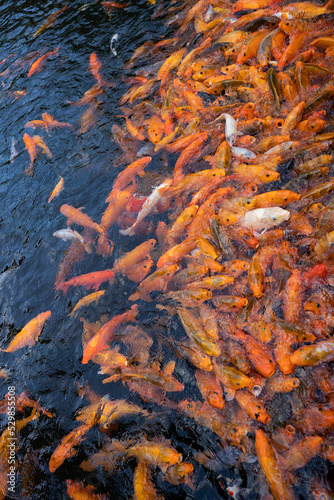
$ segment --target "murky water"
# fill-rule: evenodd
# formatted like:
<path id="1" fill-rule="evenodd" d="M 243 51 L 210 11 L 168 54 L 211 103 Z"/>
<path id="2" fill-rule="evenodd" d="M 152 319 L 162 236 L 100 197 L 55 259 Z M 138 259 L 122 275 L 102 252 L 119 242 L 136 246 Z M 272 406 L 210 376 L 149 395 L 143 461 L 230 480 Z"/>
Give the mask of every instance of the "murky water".
<path id="1" fill-rule="evenodd" d="M 58 270 L 69 244 L 54 237 L 54 232 L 65 227 L 66 221 L 59 209 L 64 202 L 82 208 L 94 220 L 99 220 L 114 179 L 121 168 L 114 165 L 119 153 L 116 143 L 111 141 L 111 128 L 114 123 L 122 124 L 118 102 L 128 87 L 122 82 L 123 66 L 135 49 L 148 40 L 156 41 L 169 34 L 162 18 L 150 20 L 155 8 L 145 0 L 130 2 L 127 9 L 114 9 L 110 17 L 99 3 L 72 1 L 52 26 L 33 39 L 34 34 L 49 14 L 63 6 L 63 2 L 5 1 L 0 6 L 0 71 L 0 109 L 1 115 L 0 156 L 0 292 L 1 344 L 2 349 L 26 323 L 42 311 L 53 310 L 34 349 L 25 348 L 12 353 L 0 353 L 0 367 L 9 369 L 8 379 L 1 379 L 1 399 L 9 386 L 15 386 L 17 395 L 24 391 L 55 415 L 52 419 L 44 415 L 28 424 L 21 434 L 21 444 L 17 456 L 20 473 L 17 483 L 17 498 L 66 498 L 66 479 L 83 480 L 112 499 L 130 499 L 133 494 L 133 473 L 135 461 L 129 461 L 110 475 L 101 469 L 86 473 L 79 465 L 102 447 L 103 435 L 93 428 L 75 457 L 68 460 L 53 474 L 49 471 L 49 458 L 61 439 L 73 429 L 77 410 L 88 404 L 78 393 L 78 386 L 88 382 L 91 389 L 101 396 L 109 394 L 112 399 L 125 399 L 141 406 L 151 413 L 151 418 L 125 416 L 107 434 L 118 439 L 126 439 L 141 433 L 147 437 L 164 436 L 182 454 L 184 461 L 191 460 L 195 452 L 211 451 L 214 457 L 209 470 L 195 463 L 194 484 L 174 486 L 165 481 L 161 472 L 157 469 L 153 478 L 165 499 L 210 499 L 227 498 L 226 485 L 239 491 L 238 499 L 258 499 L 265 488 L 258 476 L 259 467 L 255 456 L 250 455 L 240 464 L 238 450 L 232 446 L 221 448 L 216 435 L 171 408 L 161 409 L 156 405 L 144 402 L 120 382 L 104 386 L 96 364 L 82 365 L 82 322 L 68 315 L 77 301 L 84 296 L 84 290 L 74 288 L 64 297 L 54 286 Z M 48 112 L 58 120 L 72 124 L 75 129 L 62 128 L 36 133 L 42 135 L 52 154 L 52 159 L 40 153 L 34 163 L 34 176 L 22 175 L 30 160 L 22 139 L 27 121 L 40 119 L 43 112 Z M 135 284 L 119 277 L 113 286 L 102 286 L 107 291 L 96 307 L 86 310 L 80 315 L 89 322 L 123 313 L 129 306 L 126 298 L 137 288 Z M 103 61 L 102 74 L 112 85 L 98 97 L 93 124 L 87 131 L 83 130 L 82 116 L 87 108 L 70 105 L 67 101 L 76 101 L 96 83 L 87 69 L 92 51 Z M 121 239 L 116 228 L 109 234 L 115 245 L 114 256 L 106 259 L 94 253 L 74 265 L 72 276 L 111 267 L 117 256 L 135 247 L 142 239 Z M 155 306 L 147 302 L 142 308 L 138 322 L 154 336 L 153 350 L 160 357 L 159 333 L 178 335 L 180 324 L 163 316 L 157 326 Z M 181 395 L 169 392 L 169 400 L 176 401 L 189 397 L 200 398 L 191 365 L 178 357 L 174 374 L 187 386 Z M 42 70 L 29 78 L 30 54 L 35 51 L 47 52 L 59 46 L 59 55 L 48 60 Z M 306 480 L 315 471 L 325 479 L 330 472 L 325 461 L 316 458 L 298 474 Z M 64 178 L 65 190 L 49 205 L 47 199 L 60 177 Z M 163 344 L 164 362 L 175 358 L 174 351 Z M 152 163 L 152 175 L 161 176 L 163 165 Z M 114 46 L 117 56 L 110 49 L 110 39 L 117 32 L 118 39 Z M 298 498 L 308 498 L 309 489 L 301 487 Z M 284 396 L 276 404 L 284 409 Z M 11 155 L 12 144 L 18 155 Z"/>

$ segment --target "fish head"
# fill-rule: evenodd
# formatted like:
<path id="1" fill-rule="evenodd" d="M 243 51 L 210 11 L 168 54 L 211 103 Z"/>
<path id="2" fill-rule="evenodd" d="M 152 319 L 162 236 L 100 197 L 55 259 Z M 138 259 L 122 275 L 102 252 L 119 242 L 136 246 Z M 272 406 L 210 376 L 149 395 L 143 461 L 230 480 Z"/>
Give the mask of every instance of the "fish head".
<path id="1" fill-rule="evenodd" d="M 263 214 L 261 218 L 261 221 L 266 228 L 268 228 L 276 226 L 284 222 L 290 218 L 290 212 L 279 207 L 270 207 L 263 210 Z"/>
<path id="2" fill-rule="evenodd" d="M 279 180 L 280 179 L 280 175 L 279 173 L 275 171 L 270 169 L 264 168 L 259 172 L 258 176 L 261 181 L 267 183 Z"/>

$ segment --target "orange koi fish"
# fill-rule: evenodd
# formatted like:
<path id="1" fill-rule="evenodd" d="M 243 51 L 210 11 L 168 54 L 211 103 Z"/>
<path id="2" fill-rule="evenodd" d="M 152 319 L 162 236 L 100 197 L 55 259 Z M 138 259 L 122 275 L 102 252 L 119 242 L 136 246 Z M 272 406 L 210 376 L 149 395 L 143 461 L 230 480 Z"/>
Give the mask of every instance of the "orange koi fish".
<path id="1" fill-rule="evenodd" d="M 53 417 L 52 413 L 51 413 L 44 408 L 37 402 L 29 398 L 28 394 L 26 392 L 22 392 L 21 394 L 17 396 L 16 403 L 16 409 L 19 411 L 23 411 L 25 407 L 26 408 L 33 408 L 37 410 L 42 412 L 45 415 L 52 418 Z"/>
<path id="2" fill-rule="evenodd" d="M 143 300 L 150 302 L 152 301 L 150 294 L 153 291 L 165 292 L 167 288 L 168 284 L 172 279 L 175 273 L 180 267 L 176 264 L 172 264 L 158 269 L 144 280 L 140 284 L 136 292 L 129 297 L 129 300 L 133 301 L 140 298 Z"/>
<path id="3" fill-rule="evenodd" d="M 107 395 L 101 398 L 100 398 L 98 402 L 90 404 L 89 406 L 82 409 L 77 416 L 76 419 L 86 425 L 94 425 L 98 423 L 100 430 L 107 429 L 111 423 L 125 415 L 138 414 L 148 415 L 147 411 L 140 407 L 131 403 L 128 403 L 124 400 L 110 400 L 109 396 Z"/>
<path id="4" fill-rule="evenodd" d="M 236 391 L 235 398 L 239 405 L 254 419 L 266 425 L 270 420 L 270 416 L 267 412 L 264 406 L 263 402 L 246 389 Z"/>
<path id="5" fill-rule="evenodd" d="M 33 163 L 36 157 L 37 153 L 37 146 L 34 140 L 29 135 L 25 133 L 23 136 L 23 140 L 30 157 L 30 164 L 28 168 L 23 172 L 27 174 L 28 175 L 32 175 L 33 173 Z"/>
<path id="6" fill-rule="evenodd" d="M 28 121 L 24 126 L 26 128 L 32 128 L 34 129 L 38 127 L 42 127 L 40 128 L 46 127 L 46 125 L 44 121 L 42 120 L 30 120 L 32 121 Z"/>
<path id="7" fill-rule="evenodd" d="M 8 352 L 14 352 L 19 349 L 28 346 L 33 346 L 38 338 L 46 321 L 51 315 L 51 311 L 48 311 L 41 313 L 26 324 L 23 329 L 19 332 L 11 342 L 7 348 L 1 351 Z"/>
<path id="8" fill-rule="evenodd" d="M 233 367 L 222 364 L 219 359 L 213 363 L 213 372 L 221 383 L 228 388 L 233 390 L 237 390 L 252 385 L 252 379 L 239 370 Z"/>
<path id="9" fill-rule="evenodd" d="M 161 465 L 164 464 L 173 465 L 182 461 L 182 454 L 178 453 L 174 448 L 165 444 L 156 443 L 151 441 L 148 441 L 143 439 L 137 444 L 131 447 L 127 451 L 127 455 L 136 457 L 140 460 L 145 460 L 149 462 L 149 463 Z"/>
<path id="10" fill-rule="evenodd" d="M 122 314 L 115 316 L 105 324 L 87 344 L 84 349 L 83 354 L 82 363 L 85 364 L 100 351 L 108 348 L 108 343 L 111 342 L 113 334 L 115 330 L 120 324 L 130 322 L 134 322 L 138 313 L 138 305 L 134 304 L 129 310 Z"/>
<path id="11" fill-rule="evenodd" d="M 49 159 L 52 158 L 52 154 L 48 147 L 44 141 L 43 138 L 38 135 L 34 135 L 33 138 L 32 138 L 36 145 L 42 149 L 42 154 L 46 153 L 46 154 Z"/>
<path id="12" fill-rule="evenodd" d="M 105 291 L 106 290 L 101 290 L 103 291 L 98 291 L 88 295 L 79 300 L 69 315 L 71 318 L 81 307 L 86 306 L 94 302 L 98 304 L 99 299 L 104 295 Z"/>
<path id="13" fill-rule="evenodd" d="M 74 102 L 70 101 L 67 101 L 69 104 L 79 106 L 83 106 L 91 103 L 92 100 L 99 95 L 100 95 L 104 92 L 102 88 L 101 88 L 96 84 L 84 93 L 84 94 L 78 101 Z"/>
<path id="14" fill-rule="evenodd" d="M 133 162 L 120 172 L 116 178 L 113 184 L 113 189 L 107 198 L 105 203 L 109 203 L 112 199 L 112 193 L 115 191 L 120 191 L 126 189 L 131 184 L 135 182 L 135 176 L 137 175 L 143 177 L 145 172 L 144 171 L 146 166 L 150 163 L 152 159 L 150 156 L 146 156 L 139 159 Z"/>
<path id="15" fill-rule="evenodd" d="M 91 485 L 85 486 L 83 482 L 73 481 L 67 478 L 66 483 L 68 496 L 73 500 L 108 500 L 107 495 L 103 494 L 99 494 L 95 493 L 95 488 Z"/>
<path id="16" fill-rule="evenodd" d="M 48 203 L 49 203 L 56 197 L 60 194 L 60 192 L 64 190 L 64 179 L 61 177 L 59 181 L 53 190 L 48 199 Z"/>
<path id="17" fill-rule="evenodd" d="M 88 290 L 93 288 L 96 292 L 103 282 L 107 281 L 111 284 L 113 283 L 115 275 L 114 271 L 106 269 L 106 270 L 93 272 L 83 275 L 77 276 L 72 278 L 66 282 L 61 282 L 55 286 L 56 291 L 58 289 L 63 291 L 64 295 L 66 294 L 70 286 L 84 286 Z"/>
<path id="18" fill-rule="evenodd" d="M 299 366 L 313 366 L 319 363 L 326 362 L 334 360 L 334 340 L 329 339 L 322 341 L 318 342 L 312 345 L 306 345 L 294 351 L 290 358 L 292 363 Z"/>
<path id="19" fill-rule="evenodd" d="M 116 261 L 112 269 L 115 273 L 119 273 L 124 274 L 133 269 L 142 261 L 148 258 L 150 253 L 153 249 L 157 241 L 153 239 L 150 239 L 136 247 L 131 251 L 125 254 Z"/>
<path id="20" fill-rule="evenodd" d="M 210 405 L 221 410 L 224 406 L 225 402 L 223 398 L 223 392 L 220 383 L 214 374 L 211 372 L 196 370 L 195 375 L 198 387 L 204 399 L 206 399 Z"/>
<path id="21" fill-rule="evenodd" d="M 154 385 L 168 392 L 179 392 L 184 389 L 184 385 L 175 378 L 172 374 L 176 363 L 173 361 L 166 365 L 163 370 L 158 370 L 157 368 L 141 367 L 128 367 L 123 369 L 121 373 L 117 373 L 102 381 L 103 383 L 107 383 L 119 380 L 140 381 Z"/>
<path id="22" fill-rule="evenodd" d="M 75 223 L 81 226 L 92 229 L 98 233 L 102 233 L 104 232 L 102 227 L 96 223 L 92 221 L 92 219 L 86 214 L 82 213 L 81 208 L 78 209 L 66 204 L 65 204 L 60 207 L 60 212 L 68 219 L 67 224 L 68 226 L 73 223 Z"/>
<path id="23" fill-rule="evenodd" d="M 56 120 L 48 113 L 42 113 L 42 117 L 46 127 L 46 130 L 52 129 L 57 127 L 62 128 L 67 127 L 73 129 L 73 127 L 71 124 L 63 122 L 60 122 Z"/>
<path id="24" fill-rule="evenodd" d="M 92 74 L 96 80 L 97 82 L 97 87 L 101 87 L 104 85 L 104 81 L 100 73 L 102 66 L 101 62 L 98 59 L 97 54 L 94 52 L 90 54 L 89 60 L 89 64 L 88 69 Z"/>
<path id="25" fill-rule="evenodd" d="M 139 460 L 135 469 L 134 474 L 133 482 L 134 488 L 134 499 L 137 500 L 158 499 L 155 487 L 152 480 L 152 472 L 149 463 L 145 460 Z"/>
<path id="26" fill-rule="evenodd" d="M 55 50 L 48 52 L 36 60 L 31 66 L 27 76 L 29 77 L 36 73 L 40 71 L 47 60 L 48 59 L 52 57 L 56 57 L 58 54 L 60 47 L 59 45 Z"/>
<path id="27" fill-rule="evenodd" d="M 296 388 L 300 386 L 300 381 L 297 377 L 283 375 L 279 375 L 272 378 L 271 378 L 266 387 L 270 392 L 279 393 L 283 393 L 290 392 Z"/>
<path id="28" fill-rule="evenodd" d="M 182 462 L 184 463 L 179 463 L 169 467 L 164 477 L 169 482 L 174 485 L 179 485 L 184 483 L 188 484 L 189 479 L 190 478 L 186 477 L 193 473 L 194 469 L 194 465 L 189 462 Z"/>
<path id="29" fill-rule="evenodd" d="M 165 61 L 160 68 L 157 74 L 158 79 L 161 80 L 161 85 L 164 85 L 169 77 L 170 73 L 174 69 L 179 65 L 187 51 L 187 50 L 188 49 L 184 48 L 177 51 L 165 60 Z"/>
<path id="30" fill-rule="evenodd" d="M 130 4 L 126 3 L 122 4 L 117 2 L 111 1 L 105 1 L 100 3 L 105 8 L 108 13 L 114 8 L 118 8 L 121 9 L 126 7 Z"/>
<path id="31" fill-rule="evenodd" d="M 79 445 L 86 437 L 87 432 L 89 431 L 93 424 L 84 424 L 74 429 L 67 435 L 63 438 L 61 443 L 57 447 L 53 453 L 50 459 L 49 464 L 49 468 L 50 472 L 55 472 L 57 468 L 61 466 L 66 459 L 75 456 L 78 450 L 75 447 Z"/>
<path id="32" fill-rule="evenodd" d="M 66 4 L 63 8 L 57 10 L 49 16 L 47 18 L 38 30 L 34 33 L 33 38 L 34 38 L 51 26 L 54 24 L 59 15 L 65 11 L 69 8 Z"/>
<path id="33" fill-rule="evenodd" d="M 210 356 L 218 357 L 221 352 L 220 346 L 207 336 L 207 335 L 200 322 L 193 313 L 188 310 L 184 308 L 178 308 L 177 310 L 178 314 L 186 333 L 191 340 L 195 341 L 198 346 L 202 349 L 204 353 Z"/>
<path id="34" fill-rule="evenodd" d="M 270 440 L 264 432 L 260 429 L 257 429 L 255 437 L 255 444 L 259 462 L 269 484 L 270 490 L 276 500 L 280 500 L 284 498 L 286 500 L 296 500 L 292 487 L 289 484 L 280 467 L 278 459 L 272 444 Z"/>
<path id="35" fill-rule="evenodd" d="M 293 443 L 284 455 L 284 465 L 286 465 L 287 469 L 291 471 L 301 468 L 307 465 L 311 459 L 320 453 L 324 438 L 317 436 L 305 436 L 304 438 Z"/>
<path id="36" fill-rule="evenodd" d="M 148 139 L 155 145 L 160 141 L 163 135 L 164 131 L 164 123 L 158 116 L 154 115 L 148 121 L 148 127 L 147 131 L 148 135 Z"/>

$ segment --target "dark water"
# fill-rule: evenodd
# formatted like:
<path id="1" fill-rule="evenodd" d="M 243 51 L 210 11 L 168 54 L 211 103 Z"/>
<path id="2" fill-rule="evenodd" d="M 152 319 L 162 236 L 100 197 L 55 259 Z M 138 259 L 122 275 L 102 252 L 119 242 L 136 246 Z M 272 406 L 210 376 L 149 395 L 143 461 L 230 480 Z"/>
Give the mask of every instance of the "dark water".
<path id="1" fill-rule="evenodd" d="M 47 499 L 67 498 L 65 479 L 82 480 L 114 499 L 130 499 L 133 494 L 133 473 L 135 462 L 129 461 L 111 476 L 101 470 L 86 474 L 79 466 L 82 461 L 100 449 L 104 436 L 93 428 L 75 458 L 67 460 L 53 475 L 49 470 L 49 460 L 60 440 L 74 428 L 76 411 L 89 403 L 78 395 L 77 384 L 88 382 L 91 389 L 101 396 L 109 394 L 112 399 L 127 399 L 150 410 L 152 419 L 124 417 L 110 435 L 120 440 L 139 434 L 169 438 L 186 461 L 192 460 L 195 466 L 194 488 L 186 485 L 174 486 L 168 484 L 157 469 L 154 479 L 160 493 L 167 499 L 211 499 L 228 498 L 223 484 L 234 484 L 240 488 L 239 498 L 256 499 L 264 487 L 257 477 L 258 467 L 255 457 L 240 465 L 233 446 L 222 450 L 214 434 L 198 426 L 190 419 L 170 410 L 163 410 L 153 404 L 144 404 L 120 382 L 104 386 L 96 364 L 82 365 L 82 323 L 76 318 L 67 317 L 75 304 L 85 294 L 82 289 L 72 288 L 65 297 L 54 289 L 55 277 L 69 244 L 52 236 L 56 230 L 64 228 L 66 221 L 58 209 L 65 203 L 82 208 L 94 220 L 98 221 L 104 209 L 104 201 L 120 168 L 113 166 L 119 154 L 117 145 L 111 141 L 111 128 L 114 123 L 122 124 L 118 102 L 127 89 L 122 81 L 123 65 L 131 56 L 134 50 L 147 40 L 157 41 L 168 34 L 162 18 L 150 20 L 155 8 L 143 0 L 130 3 L 128 9 L 114 9 L 111 19 L 98 3 L 71 2 L 54 25 L 34 39 L 34 33 L 50 13 L 64 6 L 62 2 L 12 1 L 0 2 L 0 61 L 13 53 L 0 67 L 0 72 L 9 68 L 9 74 L 1 76 L 0 99 L 1 120 L 0 151 L 0 291 L 1 347 L 5 347 L 24 325 L 42 311 L 52 310 L 52 315 L 34 347 L 20 349 L 14 353 L 0 353 L 0 367 L 9 369 L 8 379 L 1 379 L 1 399 L 6 394 L 8 385 L 15 385 L 17 395 L 24 391 L 55 415 L 54 419 L 43 416 L 27 425 L 21 434 L 21 444 L 17 456 L 21 476 L 17 480 L 17 498 Z M 80 118 L 86 108 L 71 106 L 66 101 L 76 101 L 96 82 L 88 71 L 89 55 L 95 51 L 103 64 L 103 77 L 115 84 L 99 97 L 96 126 L 80 135 Z M 22 174 L 29 164 L 29 157 L 22 140 L 26 121 L 40 119 L 43 112 L 48 112 L 59 121 L 72 123 L 76 130 L 56 129 L 44 134 L 38 128 L 34 133 L 42 135 L 53 155 L 51 160 L 40 153 L 34 163 L 34 176 L 28 177 Z M 124 312 L 130 305 L 126 298 L 136 288 L 134 283 L 119 278 L 113 286 L 102 286 L 107 291 L 97 307 L 85 309 L 82 315 L 89 322 L 97 321 L 104 313 L 109 317 Z M 74 266 L 72 276 L 111 267 L 116 256 L 135 247 L 141 240 L 120 238 L 115 230 L 109 234 L 115 245 L 114 255 L 107 260 L 93 253 Z M 52 50 L 60 46 L 58 57 L 48 60 L 41 72 L 27 78 L 30 62 L 15 65 L 15 61 L 38 49 Z M 181 397 L 200 398 L 194 379 L 194 370 L 184 361 L 178 358 L 175 373 L 187 386 Z M 191 459 L 193 452 L 209 450 L 217 456 L 210 472 Z M 141 308 L 140 325 L 151 331 L 156 313 L 154 307 L 147 304 Z M 303 475 L 312 474 L 312 469 L 325 478 L 328 473 L 326 464 L 319 459 L 303 470 Z M 61 175 L 64 179 L 65 189 L 51 204 L 46 201 Z M 110 37 L 116 33 L 120 36 L 116 45 L 117 57 L 110 52 Z M 179 324 L 160 324 L 161 329 L 177 332 Z M 12 137 L 18 153 L 14 161 L 10 161 Z M 166 348 L 164 361 L 176 356 Z M 308 498 L 307 489 L 300 488 L 300 498 Z M 161 174 L 161 166 L 152 164 L 157 175 Z M 26 94 L 18 98 L 15 92 L 24 90 Z M 157 341 L 152 348 L 159 352 Z"/>

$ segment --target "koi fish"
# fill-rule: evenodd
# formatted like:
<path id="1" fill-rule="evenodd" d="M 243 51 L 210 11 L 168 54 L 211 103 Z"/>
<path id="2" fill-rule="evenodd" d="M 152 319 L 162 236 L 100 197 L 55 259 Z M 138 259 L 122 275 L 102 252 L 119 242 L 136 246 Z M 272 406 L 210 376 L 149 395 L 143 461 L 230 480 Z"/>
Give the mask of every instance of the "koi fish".
<path id="1" fill-rule="evenodd" d="M 258 459 L 260 464 L 269 484 L 270 490 L 276 500 L 279 500 L 283 498 L 287 500 L 296 500 L 293 490 L 282 471 L 276 453 L 270 440 L 266 434 L 260 429 L 257 429 L 255 437 L 255 442 Z"/>
<path id="2" fill-rule="evenodd" d="M 115 330 L 120 324 L 130 322 L 134 322 L 138 313 L 138 305 L 134 304 L 129 310 L 122 314 L 114 316 L 113 318 L 103 325 L 103 326 L 92 338 L 87 344 L 84 349 L 83 354 L 82 363 L 87 364 L 89 360 L 102 350 L 106 349 L 108 347 L 108 343 L 111 342 L 113 334 Z"/>
<path id="3" fill-rule="evenodd" d="M 133 481 L 134 485 L 134 495 L 135 500 L 144 500 L 148 498 L 154 499 L 158 499 L 155 487 L 152 480 L 152 472 L 149 463 L 145 460 L 139 459 L 136 467 L 134 473 L 134 477 Z"/>
<path id="4" fill-rule="evenodd" d="M 284 222 L 290 218 L 290 212 L 279 207 L 270 207 L 268 208 L 262 208 L 256 209 L 246 212 L 244 216 L 243 216 L 238 219 L 238 223 L 245 228 L 250 228 L 256 234 L 263 232 Z"/>
<path id="5" fill-rule="evenodd" d="M 132 269 L 133 269 L 142 261 L 148 258 L 150 253 L 153 249 L 156 243 L 156 239 L 149 239 L 133 249 L 133 250 L 125 254 L 117 260 L 116 260 L 112 269 L 116 273 L 120 273 L 125 274 Z"/>
<path id="6" fill-rule="evenodd" d="M 45 143 L 43 139 L 43 138 L 38 135 L 34 135 L 33 138 L 32 138 L 36 145 L 40 147 L 42 150 L 42 154 L 46 153 L 46 154 L 48 158 L 52 158 L 52 154 L 48 147 Z"/>
<path id="7" fill-rule="evenodd" d="M 69 315 L 71 318 L 81 307 L 86 306 L 94 302 L 98 304 L 99 299 L 104 295 L 105 291 L 106 290 L 101 290 L 103 291 L 98 291 L 86 296 L 79 300 Z"/>
<path id="8" fill-rule="evenodd" d="M 15 145 L 16 147 L 16 142 L 15 137 L 12 137 L 11 142 L 10 159 L 10 163 L 12 163 L 18 154 Z"/>
<path id="9" fill-rule="evenodd" d="M 55 290 L 62 290 L 65 296 L 67 292 L 69 287 L 74 286 L 84 286 L 88 290 L 92 288 L 97 291 L 101 284 L 108 280 L 111 285 L 113 283 L 115 275 L 114 271 L 106 269 L 106 270 L 93 272 L 86 274 L 78 276 L 72 278 L 66 282 L 61 282 L 55 286 Z"/>
<path id="10" fill-rule="evenodd" d="M 69 104 L 81 107 L 91 103 L 96 97 L 100 95 L 104 92 L 103 89 L 96 84 L 85 92 L 83 96 L 77 101 L 75 102 L 71 101 L 67 101 Z"/>
<path id="11" fill-rule="evenodd" d="M 95 488 L 91 485 L 85 486 L 83 482 L 74 481 L 67 479 L 66 481 L 67 493 L 70 498 L 74 500 L 77 500 L 85 498 L 92 500 L 107 500 L 107 495 L 103 494 L 99 494 L 95 493 Z"/>
<path id="12" fill-rule="evenodd" d="M 85 242 L 81 234 L 76 231 L 71 229 L 72 228 L 69 228 L 65 229 L 59 230 L 54 233 L 53 232 L 53 236 L 61 239 L 67 241 L 65 240 L 76 241 L 74 240 L 80 241 L 80 242 L 84 247 L 87 253 L 91 253 L 91 249 L 90 244 Z"/>
<path id="13" fill-rule="evenodd" d="M 51 311 L 47 311 L 40 314 L 28 322 L 24 327 L 15 337 L 10 343 L 6 349 L 2 349 L 3 352 L 14 352 L 17 350 L 27 346 L 33 346 L 37 340 L 47 319 L 51 316 Z"/>
<path id="14" fill-rule="evenodd" d="M 145 201 L 142 208 L 138 214 L 137 218 L 134 224 L 130 227 L 125 230 L 120 230 L 120 234 L 129 236 L 134 235 L 137 228 L 141 221 L 149 214 L 154 210 L 158 203 L 164 199 L 164 195 L 168 190 L 172 184 L 173 180 L 172 179 L 168 179 L 154 189 L 151 194 Z"/>
<path id="15" fill-rule="evenodd" d="M 145 460 L 153 464 L 164 464 L 173 465 L 182 461 L 182 454 L 179 453 L 173 448 L 164 444 L 161 444 L 145 440 L 141 440 L 141 441 L 127 450 L 127 455 L 136 457 L 140 460 Z"/>
<path id="16" fill-rule="evenodd" d="M 63 8 L 57 10 L 47 17 L 47 18 L 38 30 L 34 33 L 33 38 L 34 38 L 43 32 L 55 23 L 60 14 L 67 10 L 69 8 L 66 4 Z"/>
<path id="17" fill-rule="evenodd" d="M 49 468 L 50 472 L 55 472 L 63 463 L 66 459 L 75 456 L 78 450 L 74 448 L 79 445 L 86 437 L 87 432 L 89 431 L 92 425 L 83 424 L 78 427 L 74 428 L 70 433 L 63 438 L 61 443 L 57 447 L 53 453 L 50 459 L 49 464 Z"/>
<path id="18" fill-rule="evenodd" d="M 81 212 L 82 208 L 78 209 L 66 204 L 65 204 L 60 207 L 60 212 L 68 219 L 67 224 L 75 223 L 84 227 L 92 229 L 99 233 L 103 233 L 103 228 L 92 220 L 88 215 Z"/>
<path id="19" fill-rule="evenodd" d="M 42 117 L 47 131 L 50 129 L 57 128 L 65 128 L 67 127 L 73 129 L 73 127 L 71 124 L 64 122 L 60 122 L 55 119 L 48 113 L 42 113 Z"/>
<path id="20" fill-rule="evenodd" d="M 47 60 L 48 59 L 52 57 L 56 57 L 58 54 L 60 47 L 59 45 L 57 48 L 52 51 L 48 52 L 36 60 L 32 65 L 27 75 L 29 77 L 38 72 L 41 71 L 42 68 Z"/>
<path id="21" fill-rule="evenodd" d="M 48 199 L 48 204 L 64 190 L 64 179 L 61 177 L 59 181 L 53 190 Z"/>
<path id="22" fill-rule="evenodd" d="M 25 133 L 23 136 L 23 140 L 30 157 L 30 164 L 28 168 L 23 172 L 27 174 L 28 175 L 32 175 L 33 173 L 33 163 L 36 157 L 37 153 L 37 146 L 35 141 L 29 135 Z"/>

